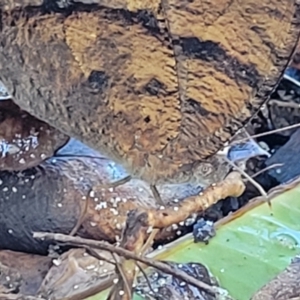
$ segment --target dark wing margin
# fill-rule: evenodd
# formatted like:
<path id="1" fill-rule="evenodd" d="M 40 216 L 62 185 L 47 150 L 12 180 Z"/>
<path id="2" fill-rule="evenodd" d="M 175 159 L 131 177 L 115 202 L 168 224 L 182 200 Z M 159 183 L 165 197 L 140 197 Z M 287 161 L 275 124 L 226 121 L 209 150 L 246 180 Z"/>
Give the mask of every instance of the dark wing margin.
<path id="1" fill-rule="evenodd" d="M 248 122 L 253 115 L 268 98 L 277 85 L 290 60 L 298 41 L 300 26 L 300 8 L 299 1 L 290 0 L 286 1 L 246 0 L 215 0 L 199 1 L 177 0 L 163 0 L 163 6 L 176 55 L 179 82 L 182 114 L 181 133 L 174 143 L 180 149 L 184 144 L 189 144 L 189 150 L 184 154 L 187 162 L 197 158 L 204 159 L 218 151 L 236 132 Z"/>

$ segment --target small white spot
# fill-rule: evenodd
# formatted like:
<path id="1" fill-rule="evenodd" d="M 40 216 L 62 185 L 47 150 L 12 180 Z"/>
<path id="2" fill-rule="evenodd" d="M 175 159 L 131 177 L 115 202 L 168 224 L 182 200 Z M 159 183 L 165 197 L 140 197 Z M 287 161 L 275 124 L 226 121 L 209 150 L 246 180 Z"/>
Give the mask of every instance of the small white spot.
<path id="1" fill-rule="evenodd" d="M 122 296 L 126 293 L 122 290 L 120 290 L 119 293 L 120 296 Z"/>
<path id="2" fill-rule="evenodd" d="M 103 270 L 104 273 L 107 273 L 108 271 L 105 267 Z"/>
<path id="3" fill-rule="evenodd" d="M 182 221 L 180 222 L 179 223 L 180 226 L 184 226 L 184 221 Z"/>
<path id="4" fill-rule="evenodd" d="M 120 279 L 116 278 L 114 280 L 113 278 L 113 283 L 116 284 L 117 284 L 119 280 Z"/>
<path id="5" fill-rule="evenodd" d="M 3 190 L 3 192 L 7 192 L 8 191 L 8 187 L 4 187 Z"/>
<path id="6" fill-rule="evenodd" d="M 10 276 L 6 276 L 6 281 L 10 281 Z"/>
<path id="7" fill-rule="evenodd" d="M 0 178 L 0 184 L 1 186 L 3 182 Z"/>
<path id="8" fill-rule="evenodd" d="M 26 197 L 25 193 L 23 196 L 22 194 L 22 199 L 25 199 Z"/>
<path id="9" fill-rule="evenodd" d="M 47 158 L 45 157 L 47 156 L 43 153 L 39 156 L 43 159 Z"/>
<path id="10" fill-rule="evenodd" d="M 82 196 L 82 200 L 86 200 L 86 196 Z"/>
<path id="11" fill-rule="evenodd" d="M 109 192 L 113 192 L 114 190 L 112 187 L 108 189 Z"/>
<path id="12" fill-rule="evenodd" d="M 86 270 L 92 270 L 96 268 L 96 266 L 92 264 L 93 265 L 88 265 L 86 268 Z"/>
<path id="13" fill-rule="evenodd" d="M 79 285 L 75 285 L 73 286 L 74 290 L 75 290 L 79 288 Z"/>
<path id="14" fill-rule="evenodd" d="M 91 190 L 89 194 L 90 197 L 94 198 L 95 196 L 95 191 Z"/>
<path id="15" fill-rule="evenodd" d="M 62 203 L 58 203 L 57 205 L 58 207 L 62 207 Z"/>
<path id="16" fill-rule="evenodd" d="M 101 259 L 99 262 L 100 267 L 101 266 L 105 265 L 104 264 L 104 263 Z"/>
<path id="17" fill-rule="evenodd" d="M 176 206 L 175 205 L 173 209 L 175 210 L 173 211 L 178 211 L 180 209 Z"/>
<path id="18" fill-rule="evenodd" d="M 179 201 L 176 197 L 173 201 L 173 202 L 178 203 Z"/>
<path id="19" fill-rule="evenodd" d="M 182 232 L 179 230 L 176 232 L 176 235 L 180 236 Z"/>
<path id="20" fill-rule="evenodd" d="M 148 234 L 152 232 L 153 231 L 153 227 L 151 226 L 149 226 L 146 233 L 148 233 Z"/>
<path id="21" fill-rule="evenodd" d="M 105 209 L 107 208 L 107 203 L 104 201 L 101 202 L 95 206 L 96 211 L 97 210 L 101 210 L 102 208 Z"/>
<path id="22" fill-rule="evenodd" d="M 165 209 L 165 206 L 159 206 L 161 207 L 158 209 L 163 210 Z"/>
<path id="23" fill-rule="evenodd" d="M 98 224 L 94 222 L 90 222 L 90 224 L 93 228 L 94 227 Z"/>
<path id="24" fill-rule="evenodd" d="M 8 229 L 8 233 L 11 234 L 13 234 L 13 230 L 12 229 Z"/>
<path id="25" fill-rule="evenodd" d="M 17 188 L 16 187 L 12 187 L 12 190 L 15 194 L 17 192 Z"/>
<path id="26" fill-rule="evenodd" d="M 122 202 L 126 203 L 127 202 L 127 198 L 122 198 Z"/>
<path id="27" fill-rule="evenodd" d="M 178 229 L 178 225 L 177 224 L 173 224 L 171 225 L 172 229 L 173 231 L 174 229 L 174 231 Z"/>
<path id="28" fill-rule="evenodd" d="M 142 188 L 138 188 L 139 193 L 140 192 L 143 192 L 144 189 Z"/>
<path id="29" fill-rule="evenodd" d="M 120 214 L 119 213 L 115 208 L 110 208 L 110 210 L 113 214 L 114 215 L 116 216 Z"/>
<path id="30" fill-rule="evenodd" d="M 33 153 L 31 153 L 30 156 L 31 158 L 35 158 L 35 154 Z"/>
<path id="31" fill-rule="evenodd" d="M 26 162 L 24 158 L 21 158 L 19 161 L 20 164 L 25 164 Z"/>

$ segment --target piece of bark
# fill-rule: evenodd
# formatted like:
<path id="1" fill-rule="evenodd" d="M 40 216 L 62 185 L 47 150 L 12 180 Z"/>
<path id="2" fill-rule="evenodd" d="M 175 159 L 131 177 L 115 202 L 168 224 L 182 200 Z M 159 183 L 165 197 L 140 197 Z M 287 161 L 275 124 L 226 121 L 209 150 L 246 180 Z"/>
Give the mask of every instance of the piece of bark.
<path id="1" fill-rule="evenodd" d="M 61 147 L 66 144 L 69 139 L 68 136 L 60 132 L 44 122 L 37 119 L 21 109 L 10 100 L 0 100 L 0 170 L 16 171 L 23 170 L 36 166 L 46 159 L 50 157 Z"/>
<path id="2" fill-rule="evenodd" d="M 258 291 L 254 295 L 251 299 L 252 300 L 295 300 L 300 299 L 300 256 L 296 256 L 293 260 L 289 266 L 282 272 Z"/>
<path id="3" fill-rule="evenodd" d="M 1 265 L 5 267 L 6 270 L 9 270 L 10 274 L 3 272 L 3 268 L 1 268 L 0 284 L 1 286 L 10 285 L 12 286 L 18 283 L 17 292 L 23 295 L 36 295 L 37 292 L 44 278 L 49 270 L 53 260 L 49 257 L 29 254 L 18 252 L 2 250 L 0 253 L 0 259 Z M 9 275 L 13 273 L 13 276 Z"/>

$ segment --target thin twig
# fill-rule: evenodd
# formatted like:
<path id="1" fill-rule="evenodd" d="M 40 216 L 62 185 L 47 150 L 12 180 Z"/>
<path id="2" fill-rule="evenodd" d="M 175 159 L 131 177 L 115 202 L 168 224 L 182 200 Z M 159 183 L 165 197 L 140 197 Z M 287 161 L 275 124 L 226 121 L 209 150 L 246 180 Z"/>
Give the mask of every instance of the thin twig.
<path id="1" fill-rule="evenodd" d="M 273 130 L 267 132 L 261 133 L 254 135 L 250 136 L 250 138 L 255 138 L 270 135 L 274 133 L 276 133 L 299 127 L 300 127 L 300 123 L 295 124 L 291 125 L 285 127 Z M 240 144 L 238 143 L 243 142 L 249 140 L 248 136 L 247 138 L 244 138 L 232 141 L 231 144 Z"/>
<path id="2" fill-rule="evenodd" d="M 248 175 L 245 171 L 240 168 L 234 163 L 227 158 L 225 156 L 225 160 L 233 167 L 238 171 L 250 182 L 256 187 L 263 197 L 265 197 L 267 201 L 268 200 L 268 196 L 266 191 L 265 191 L 261 185 Z"/>
<path id="3" fill-rule="evenodd" d="M 156 293 L 152 287 L 152 285 L 146 273 L 143 269 L 141 265 L 140 266 L 139 262 L 136 262 L 136 264 L 140 271 L 144 277 L 151 291 L 152 291 L 155 296 L 156 294 Z"/>
<path id="4" fill-rule="evenodd" d="M 252 175 L 251 177 L 254 178 L 263 173 L 269 170 L 274 168 L 283 166 L 285 164 L 281 163 L 277 163 L 272 165 L 271 165 L 267 167 L 266 167 Z"/>
<path id="5" fill-rule="evenodd" d="M 114 246 L 106 242 L 80 238 L 81 237 L 74 237 L 58 233 L 54 233 L 34 232 L 33 235 L 34 238 L 50 240 L 61 242 L 68 244 L 86 247 L 87 246 L 93 247 L 99 249 L 115 253 L 126 258 L 138 261 L 142 263 L 160 270 L 177 278 L 200 289 L 205 291 L 210 294 L 215 295 L 219 294 L 219 287 L 213 287 L 189 275 L 182 271 L 173 269 L 169 266 L 163 262 L 154 260 L 144 257 L 138 256 L 131 252 L 120 247 Z"/>

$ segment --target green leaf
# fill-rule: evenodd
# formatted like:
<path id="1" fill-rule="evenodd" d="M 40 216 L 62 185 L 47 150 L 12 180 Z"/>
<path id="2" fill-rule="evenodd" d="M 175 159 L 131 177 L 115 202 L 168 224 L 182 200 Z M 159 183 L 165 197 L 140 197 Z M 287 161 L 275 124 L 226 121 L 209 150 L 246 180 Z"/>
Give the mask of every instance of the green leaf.
<path id="1" fill-rule="evenodd" d="M 200 262 L 206 265 L 211 272 L 219 281 L 221 286 L 229 291 L 234 298 L 240 300 L 247 300 L 261 287 L 269 281 L 286 267 L 290 262 L 293 257 L 300 253 L 300 184 L 294 188 L 283 193 L 277 196 L 273 199 L 271 209 L 266 202 L 253 208 L 249 211 L 221 226 L 217 230 L 217 236 L 212 239 L 208 245 L 193 242 L 192 236 L 188 235 L 166 246 L 164 251 L 156 256 L 157 259 L 169 260 L 179 262 Z M 107 291 L 87 299 L 91 300 L 100 300 L 105 299 Z M 134 299 L 142 299 L 136 295 Z"/>

